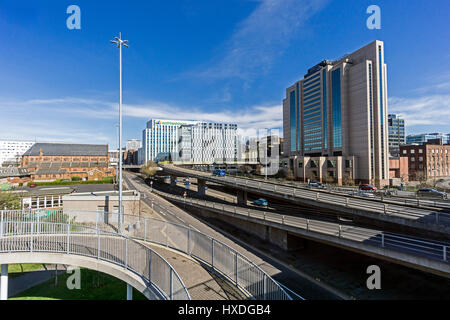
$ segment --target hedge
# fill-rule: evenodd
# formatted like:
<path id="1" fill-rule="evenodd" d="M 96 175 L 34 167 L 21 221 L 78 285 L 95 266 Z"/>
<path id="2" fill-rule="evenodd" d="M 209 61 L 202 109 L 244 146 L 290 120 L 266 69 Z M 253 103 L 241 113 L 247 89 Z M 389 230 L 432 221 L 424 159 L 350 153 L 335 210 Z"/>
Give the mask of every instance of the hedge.
<path id="1" fill-rule="evenodd" d="M 28 185 L 33 184 L 37 186 L 41 186 L 60 185 L 66 185 L 87 184 L 112 184 L 113 182 L 113 178 L 111 177 L 106 177 L 101 180 L 97 180 L 97 181 L 93 180 L 81 181 L 59 180 L 57 180 L 49 182 L 29 182 Z"/>

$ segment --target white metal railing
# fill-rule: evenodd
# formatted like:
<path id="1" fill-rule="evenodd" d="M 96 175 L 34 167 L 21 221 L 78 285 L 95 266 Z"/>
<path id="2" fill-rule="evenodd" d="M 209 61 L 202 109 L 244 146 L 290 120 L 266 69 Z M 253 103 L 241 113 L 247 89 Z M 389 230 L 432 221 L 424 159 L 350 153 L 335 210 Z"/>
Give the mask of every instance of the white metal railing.
<path id="1" fill-rule="evenodd" d="M 164 299 L 177 300 L 190 300 L 190 296 L 186 287 L 174 268 L 160 255 L 145 245 L 125 235 L 121 235 L 114 232 L 102 230 L 80 225 L 45 221 L 50 218 L 56 220 L 63 218 L 62 210 L 55 210 L 53 214 L 46 218 L 37 215 L 33 217 L 32 212 L 1 211 L 0 234 L 0 253 L 25 252 L 50 252 L 85 256 L 105 261 L 121 266 L 143 278 L 152 292 L 157 292 L 157 295 Z"/>
<path id="2" fill-rule="evenodd" d="M 251 298 L 259 300 L 292 300 L 291 295 L 257 265 L 231 247 L 199 231 L 189 227 L 157 219 L 134 215 L 123 214 L 124 236 L 138 240 L 155 243 L 184 253 L 204 263 L 227 279 Z M 65 212 L 61 210 L 31 210 L 27 211 L 11 210 L 8 211 L 0 211 L 0 236 L 9 232 L 13 232 L 23 223 L 34 221 L 57 223 L 70 221 L 73 226 L 89 226 L 94 230 L 102 230 L 107 233 L 116 230 L 118 223 L 118 213 L 87 211 L 77 211 Z M 16 221 L 16 225 L 1 224 L 3 220 Z"/>

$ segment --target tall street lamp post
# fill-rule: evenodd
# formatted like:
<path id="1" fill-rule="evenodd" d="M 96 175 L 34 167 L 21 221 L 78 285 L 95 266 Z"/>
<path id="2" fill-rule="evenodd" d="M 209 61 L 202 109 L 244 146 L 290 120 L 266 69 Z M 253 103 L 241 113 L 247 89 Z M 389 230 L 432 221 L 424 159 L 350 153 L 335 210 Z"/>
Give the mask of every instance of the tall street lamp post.
<path id="1" fill-rule="evenodd" d="M 110 40 L 111 43 L 115 43 L 119 49 L 119 55 L 120 81 L 119 116 L 119 200 L 118 221 L 118 225 L 119 233 L 122 233 L 123 208 L 122 203 L 122 147 L 121 149 L 122 143 L 122 46 L 129 48 L 127 44 L 128 40 L 121 40 L 121 33 L 119 33 L 119 37 L 115 37 L 114 40 Z"/>

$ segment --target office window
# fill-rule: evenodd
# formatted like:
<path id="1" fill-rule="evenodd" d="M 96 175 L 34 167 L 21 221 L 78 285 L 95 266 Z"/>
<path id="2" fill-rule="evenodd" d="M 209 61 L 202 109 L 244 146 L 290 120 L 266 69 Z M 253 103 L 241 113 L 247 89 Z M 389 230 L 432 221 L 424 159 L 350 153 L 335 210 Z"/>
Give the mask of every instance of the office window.
<path id="1" fill-rule="evenodd" d="M 407 154 L 407 150 L 403 150 L 403 154 Z"/>
<path id="2" fill-rule="evenodd" d="M 295 90 L 290 92 L 290 136 L 291 152 L 295 152 L 296 150 L 296 112 L 295 103 Z"/>
<path id="3" fill-rule="evenodd" d="M 327 147 L 327 96 L 326 77 L 326 70 L 324 69 L 322 73 L 323 83 L 323 113 L 322 111 L 323 117 L 323 126 L 324 144 L 324 149 L 328 148 Z"/>
<path id="4" fill-rule="evenodd" d="M 303 161 L 299 161 L 298 163 L 298 167 L 301 168 L 303 168 Z"/>
<path id="5" fill-rule="evenodd" d="M 332 107 L 333 115 L 332 113 L 333 121 L 333 148 L 342 148 L 341 121 L 341 97 L 340 74 L 340 69 L 337 69 L 332 72 Z"/>
<path id="6" fill-rule="evenodd" d="M 352 168 L 352 160 L 345 160 L 345 167 L 348 168 Z"/>
<path id="7" fill-rule="evenodd" d="M 412 148 L 410 151 L 411 154 L 414 154 L 415 152 L 414 148 L 413 150 Z"/>

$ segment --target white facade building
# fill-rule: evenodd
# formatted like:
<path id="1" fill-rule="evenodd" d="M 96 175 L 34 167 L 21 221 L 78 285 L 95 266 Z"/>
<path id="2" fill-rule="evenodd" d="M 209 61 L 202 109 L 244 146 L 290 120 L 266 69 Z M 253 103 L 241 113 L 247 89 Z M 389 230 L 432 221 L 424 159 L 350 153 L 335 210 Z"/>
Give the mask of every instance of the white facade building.
<path id="1" fill-rule="evenodd" d="M 198 164 L 231 163 L 240 160 L 240 156 L 238 148 L 237 124 L 202 122 L 191 125 L 182 125 L 178 130 L 178 134 L 177 157 L 173 160 Z"/>
<path id="2" fill-rule="evenodd" d="M 28 149 L 32 147 L 35 143 L 34 141 L 22 141 L 4 140 L 0 140 L 0 168 L 5 161 L 19 162 L 22 156 Z"/>
<path id="3" fill-rule="evenodd" d="M 149 161 L 156 161 L 164 159 L 175 159 L 177 156 L 178 128 L 183 125 L 197 124 L 195 121 L 173 120 L 152 119 L 147 122 L 147 127 L 143 130 L 142 145 L 142 153 L 139 149 L 138 156 L 139 164 L 144 164 Z"/>

